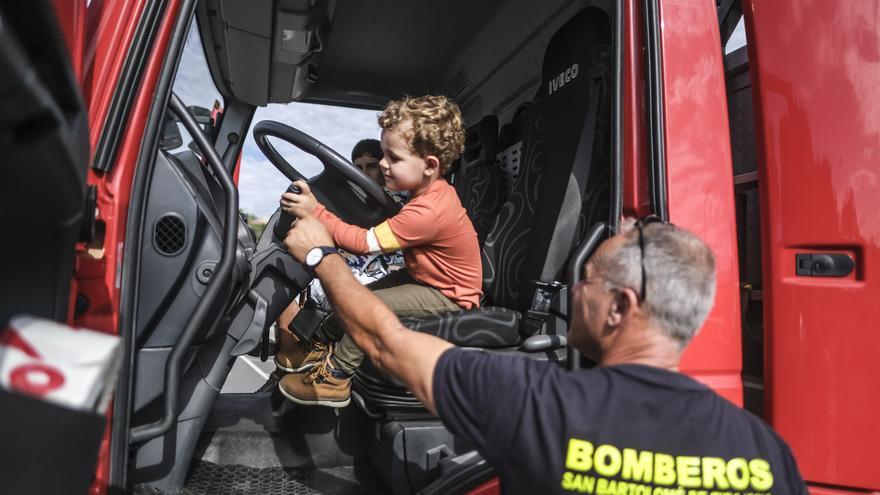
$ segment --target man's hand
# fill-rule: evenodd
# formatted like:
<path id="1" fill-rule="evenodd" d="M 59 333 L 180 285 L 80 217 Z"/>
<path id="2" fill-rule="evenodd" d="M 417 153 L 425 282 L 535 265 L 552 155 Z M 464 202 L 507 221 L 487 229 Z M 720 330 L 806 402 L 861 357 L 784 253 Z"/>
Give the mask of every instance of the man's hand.
<path id="1" fill-rule="evenodd" d="M 300 189 L 300 194 L 286 192 L 281 196 L 280 205 L 283 210 L 294 215 L 299 218 L 312 214 L 319 203 L 312 193 L 308 184 L 305 181 L 299 180 L 292 183 Z"/>
<path id="2" fill-rule="evenodd" d="M 293 227 L 288 232 L 284 240 L 284 244 L 289 253 L 299 262 L 303 262 L 308 251 L 315 247 L 324 246 L 329 246 L 331 247 L 335 245 L 330 234 L 320 221 L 310 215 L 306 215 L 301 217 L 293 223 Z"/>

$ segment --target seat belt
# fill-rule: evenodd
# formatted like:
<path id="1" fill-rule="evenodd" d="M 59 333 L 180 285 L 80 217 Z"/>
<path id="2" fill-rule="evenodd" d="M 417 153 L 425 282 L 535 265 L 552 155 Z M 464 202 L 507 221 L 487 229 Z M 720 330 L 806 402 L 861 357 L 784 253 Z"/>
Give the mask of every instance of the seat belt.
<path id="1" fill-rule="evenodd" d="M 585 183 L 591 168 L 599 103 L 601 99 L 601 88 L 598 81 L 599 77 L 594 73 L 590 80 L 590 99 L 574 160 L 574 165 L 560 210 L 560 221 L 557 221 L 547 252 L 540 280 L 531 281 L 535 287 L 531 304 L 521 324 L 523 334 L 530 336 L 538 332 L 549 317 L 549 309 L 553 299 L 565 287 L 563 283 L 553 280 L 561 270 L 572 246 L 579 214 L 571 217 L 565 215 L 581 211 L 583 201 L 581 184 Z M 577 167 L 579 163 L 585 163 L 587 166 Z M 554 263 L 553 260 L 563 260 L 559 263 Z"/>
<path id="2" fill-rule="evenodd" d="M 526 336 L 531 336 L 539 332 L 549 317 L 550 313 L 550 306 L 557 295 L 566 285 L 557 281 L 549 282 L 533 281 L 535 288 L 530 308 L 526 312 L 520 324 L 522 334 Z"/>

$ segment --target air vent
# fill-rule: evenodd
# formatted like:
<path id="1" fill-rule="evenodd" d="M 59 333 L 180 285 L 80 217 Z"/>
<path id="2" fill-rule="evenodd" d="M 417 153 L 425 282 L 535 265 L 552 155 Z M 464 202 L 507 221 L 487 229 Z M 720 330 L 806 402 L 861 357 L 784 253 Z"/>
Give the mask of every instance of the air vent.
<path id="1" fill-rule="evenodd" d="M 162 254 L 168 256 L 173 256 L 181 253 L 186 243 L 186 226 L 182 218 L 175 214 L 165 214 L 155 223 L 153 240 L 156 249 Z"/>
<path id="2" fill-rule="evenodd" d="M 505 189 L 508 195 L 511 193 L 519 177 L 520 173 L 521 156 L 522 142 L 518 142 L 501 151 L 497 156 L 497 163 L 503 173 Z"/>
<path id="3" fill-rule="evenodd" d="M 463 70 L 458 70 L 454 75 L 450 81 L 448 87 L 448 95 L 454 100 L 459 100 L 464 93 L 469 87 L 469 82 L 467 76 Z"/>

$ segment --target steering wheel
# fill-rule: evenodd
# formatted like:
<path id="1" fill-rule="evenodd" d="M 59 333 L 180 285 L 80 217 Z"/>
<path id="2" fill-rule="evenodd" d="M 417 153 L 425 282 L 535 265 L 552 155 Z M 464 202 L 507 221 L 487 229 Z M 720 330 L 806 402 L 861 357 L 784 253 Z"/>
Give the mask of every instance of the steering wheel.
<path id="1" fill-rule="evenodd" d="M 372 227 L 398 211 L 399 207 L 383 188 L 377 184 L 368 176 L 346 159 L 316 139 L 299 130 L 276 121 L 264 120 L 254 126 L 253 135 L 258 147 L 275 167 L 291 181 L 302 180 L 307 182 L 319 201 L 329 210 L 347 222 L 364 227 Z M 291 165 L 275 148 L 269 141 L 268 137 L 274 137 L 285 141 L 318 159 L 324 165 L 324 171 L 309 180 Z M 294 218 L 286 212 L 282 211 L 276 226 L 287 227 Z M 296 188 L 292 186 L 287 191 L 292 191 Z"/>

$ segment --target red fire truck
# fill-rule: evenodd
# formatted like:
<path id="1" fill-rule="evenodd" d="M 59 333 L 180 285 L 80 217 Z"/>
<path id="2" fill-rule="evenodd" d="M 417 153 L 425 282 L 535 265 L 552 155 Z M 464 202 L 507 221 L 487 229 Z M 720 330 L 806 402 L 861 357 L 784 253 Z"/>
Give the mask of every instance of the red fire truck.
<path id="1" fill-rule="evenodd" d="M 31 314 L 120 336 L 125 350 L 115 392 L 93 452 L 73 458 L 63 443 L 5 447 L 4 464 L 18 458 L 46 473 L 86 480 L 91 494 L 188 490 L 194 493 L 382 490 L 394 493 L 496 493 L 499 487 L 490 467 L 398 385 L 367 367 L 354 380 L 354 404 L 336 413 L 318 408 L 295 408 L 267 394 L 220 394 L 236 356 L 268 353 L 267 332 L 274 319 L 311 278 L 280 246 L 278 212 L 259 239 L 239 215 L 237 183 L 244 143 L 253 138 L 273 166 L 290 179 L 303 176 L 275 147 L 285 141 L 318 158 L 325 170 L 309 179 L 322 202 L 350 223 L 373 224 L 395 211 L 384 193 L 321 140 L 276 121 L 253 122 L 256 109 L 272 103 L 305 102 L 372 109 L 405 94 L 443 93 L 459 102 L 468 125 L 466 151 L 451 178 L 484 243 L 493 246 L 482 307 L 450 327 L 436 320 L 413 323 L 464 346 L 519 353 L 573 367 L 588 365 L 566 347 L 567 287 L 578 280 L 577 266 L 627 217 L 659 215 L 702 236 L 717 253 L 718 287 L 715 308 L 685 356 L 682 370 L 769 422 L 791 446 L 813 494 L 880 492 L 874 381 L 880 377 L 880 311 L 875 270 L 880 262 L 880 97 L 880 10 L 872 0 L 572 0 L 471 2 L 291 0 L 46 0 L 0 3 L 0 145 L 4 234 L 0 270 L 0 329 L 15 314 Z M 539 328 L 520 324 L 532 307 L 536 285 L 559 288 Z M 5 481 L 23 477 L 38 493 L 43 478 L 2 468 Z M 47 431 L 45 416 L 34 416 L 20 428 Z M 745 46 L 727 46 L 738 24 L 744 25 Z M 193 88 L 196 65 L 208 73 Z M 194 100 L 215 93 L 216 104 Z"/>

